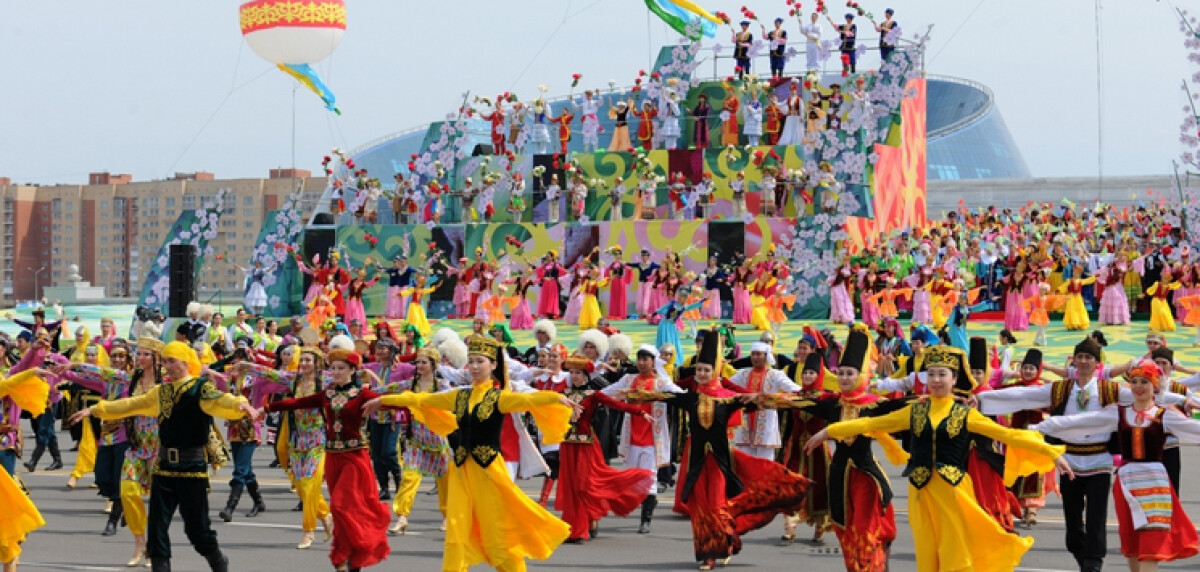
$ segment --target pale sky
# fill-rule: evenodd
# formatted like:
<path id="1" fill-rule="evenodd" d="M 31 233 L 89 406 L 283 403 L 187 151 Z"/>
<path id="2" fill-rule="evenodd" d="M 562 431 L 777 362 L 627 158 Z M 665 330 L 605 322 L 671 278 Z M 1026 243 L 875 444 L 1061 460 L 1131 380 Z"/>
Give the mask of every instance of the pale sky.
<path id="1" fill-rule="evenodd" d="M 237 2 L 226 0 L 137 0 L 83 1 L 41 0 L 34 2 L 4 2 L 5 16 L 0 25 L 0 72 L 4 86 L 0 109 L 0 174 L 18 183 L 85 183 L 88 172 L 132 173 L 136 181 L 168 177 L 174 172 L 213 171 L 218 178 L 265 177 L 270 168 L 292 165 L 293 81 L 253 53 L 240 36 Z M 566 93 L 572 73 L 583 73 L 583 86 L 606 88 L 610 79 L 629 85 L 639 69 L 648 67 L 649 50 L 679 37 L 658 20 L 648 20 L 643 0 L 439 0 L 348 0 L 348 29 L 338 51 L 316 67 L 337 96 L 342 117 L 326 112 L 315 95 L 303 90 L 295 93 L 296 167 L 319 171 L 321 158 L 334 146 L 350 150 L 377 138 L 438 119 L 458 106 L 464 90 L 491 96 L 510 90 L 523 98 L 534 94 L 539 83 L 548 84 L 551 94 Z M 891 6 L 907 37 L 934 24 L 926 71 L 970 79 L 992 87 L 1004 117 L 1034 176 L 1095 176 L 1098 171 L 1095 2 L 1080 0 L 969 0 L 861 1 L 863 7 L 879 16 Z M 1197 68 L 1187 63 L 1173 3 L 1167 1 L 1109 0 L 1102 9 L 1104 175 L 1167 173 L 1179 151 L 1178 130 L 1185 101 L 1179 84 Z M 786 14 L 785 1 L 741 1 L 702 5 L 737 17 L 742 2 L 765 21 Z M 728 28 L 723 28 L 711 42 L 729 45 Z M 833 0 L 829 13 L 839 19 L 845 5 Z M 789 35 L 798 36 L 797 23 L 788 21 Z M 867 67 L 878 61 L 873 52 L 865 57 Z"/>

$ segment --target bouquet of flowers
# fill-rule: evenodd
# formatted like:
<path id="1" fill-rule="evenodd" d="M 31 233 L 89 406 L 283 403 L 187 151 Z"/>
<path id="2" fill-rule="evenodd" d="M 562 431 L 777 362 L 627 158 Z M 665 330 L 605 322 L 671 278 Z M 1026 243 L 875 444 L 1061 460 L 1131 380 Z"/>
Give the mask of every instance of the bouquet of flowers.
<path id="1" fill-rule="evenodd" d="M 505 236 L 505 243 L 511 247 L 516 256 L 523 256 L 524 252 L 524 244 L 514 236 L 510 234 Z"/>
<path id="2" fill-rule="evenodd" d="M 576 73 L 572 75 L 572 79 L 571 88 L 573 88 L 577 87 L 582 76 L 580 73 Z"/>

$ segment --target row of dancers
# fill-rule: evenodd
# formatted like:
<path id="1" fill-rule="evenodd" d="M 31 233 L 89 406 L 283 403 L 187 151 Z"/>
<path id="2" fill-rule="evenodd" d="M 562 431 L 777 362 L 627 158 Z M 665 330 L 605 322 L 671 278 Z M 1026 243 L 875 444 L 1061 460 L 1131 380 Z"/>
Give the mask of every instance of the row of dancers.
<path id="1" fill-rule="evenodd" d="M 227 431 L 236 482 L 258 442 L 262 413 L 297 409 L 310 415 L 289 417 L 288 466 L 304 507 L 302 545 L 311 544 L 319 522 L 334 539 L 333 565 L 352 569 L 371 565 L 389 553 L 384 532 L 391 520 L 374 497 L 379 470 L 372 460 L 389 449 L 358 429 L 364 415 L 384 425 L 397 422 L 378 406 L 408 407 L 409 422 L 430 431 L 407 431 L 393 530 L 406 531 L 405 511 L 422 477 L 438 478 L 447 517 L 447 566 L 486 562 L 507 570 L 523 555 L 547 557 L 559 542 L 590 538 L 602 513 L 577 512 L 591 501 L 587 495 L 613 495 L 622 514 L 641 506 L 643 527 L 648 532 L 657 492 L 652 475 L 681 453 L 679 511 L 692 515 L 697 559 L 705 568 L 740 551 L 737 534 L 768 524 L 776 513 L 787 513 L 785 540 L 801 520 L 835 529 L 850 569 L 883 569 L 893 528 L 885 478 L 864 469 L 871 437 L 900 454 L 887 434 L 910 428 L 910 497 L 926 519 L 913 519 L 919 564 L 1013 567 L 1032 541 L 1013 536 L 1004 478 L 1035 465 L 1040 469 L 1021 486 L 1036 489 L 1061 449 L 1049 449 L 1034 435 L 998 428 L 978 414 L 1009 415 L 1026 408 L 1051 408 L 1051 423 L 1027 415 L 1028 426 L 1067 438 L 1066 456 L 1057 461 L 1066 511 L 1083 509 L 1068 493 L 1088 496 L 1087 505 L 1108 502 L 1095 492 L 1111 472 L 1112 458 L 1093 433 L 1111 417 L 1125 449 L 1117 486 L 1150 487 L 1164 447 L 1145 437 L 1170 433 L 1186 442 L 1200 435 L 1174 404 L 1188 398 L 1186 385 L 1168 384 L 1175 356 L 1160 346 L 1147 359 L 1112 366 L 1098 365 L 1102 354 L 1095 341 L 1081 342 L 1063 382 L 1041 382 L 1039 354 L 1032 349 L 1018 371 L 988 370 L 987 360 L 947 345 L 913 345 L 917 351 L 890 378 L 871 381 L 874 354 L 864 326 L 855 326 L 840 351 L 836 375 L 826 368 L 826 339 L 807 328 L 786 368 L 770 345 L 755 343 L 742 371 L 725 367 L 720 335 L 700 335 L 697 355 L 679 364 L 652 347 L 627 348 L 618 369 L 593 348 L 595 358 L 575 356 L 539 337 L 539 367 L 521 365 L 497 339 L 440 332 L 409 366 L 391 360 L 389 342 L 375 344 L 373 368 L 360 353 L 338 348 L 283 347 L 274 366 L 258 365 L 248 351 L 206 372 L 188 345 L 138 342 L 139 370 L 114 370 L 95 363 L 99 352 L 86 345 L 82 364 L 53 359 L 43 334 L 23 365 L 50 363 L 30 375 L 46 388 L 44 393 L 93 386 L 103 399 L 72 416 L 156 418 L 163 423 L 159 392 L 174 391 L 178 379 L 204 379 L 176 398 L 198 398 L 198 412 L 236 417 Z M 1146 503 L 1147 524 L 1122 524 L 1123 550 L 1141 570 L 1140 558 L 1189 556 L 1182 510 Z M 566 430 L 571 416 L 588 408 L 589 388 L 625 404 L 591 403 L 628 414 L 619 436 L 627 470 L 609 474 L 597 436 L 577 424 L 574 440 Z M 151 488 L 179 484 L 175 479 L 200 479 L 196 459 L 180 448 L 179 471 L 116 448 L 124 425 L 100 429 L 98 460 L 156 471 Z M 546 473 L 568 524 L 563 524 L 518 490 L 494 491 L 469 474 L 475 469 L 515 476 Z M 512 529 L 501 526 L 481 544 L 460 527 L 497 511 L 520 516 Z M 164 515 L 152 492 L 146 549 L 156 566 L 170 550 L 156 530 Z M 144 492 L 118 477 L 105 489 L 129 521 Z M 1085 570 L 1097 558 L 1094 537 L 1069 528 L 1067 545 Z M 532 407 L 541 428 L 533 442 L 511 416 L 483 415 L 494 406 L 506 413 Z M 217 570 L 223 561 L 215 544 L 199 533 L 191 539 Z M 690 436 L 690 444 L 671 434 L 670 411 L 659 400 L 692 414 L 674 424 Z M 1008 442 L 1007 463 L 998 461 L 983 437 Z M 146 453 L 149 432 L 134 430 L 131 449 Z M 328 511 L 319 496 L 322 470 L 334 498 Z M 942 518 L 964 523 L 965 534 L 930 524 Z M 144 373 L 157 358 L 165 365 L 166 379 Z M 587 481 L 578 471 L 612 485 L 569 488 Z M 189 433 L 207 444 L 212 423 Z M 1039 463 L 1012 459 L 1021 451 L 1042 456 Z M 831 452 L 822 445 L 827 435 L 844 440 Z M 958 542 L 995 533 L 994 543 Z M 820 422 L 858 419 L 822 430 Z M 1128 387 L 1104 380 L 1127 375 Z M 728 514 L 715 514 L 711 506 L 733 506 Z M 622 372 L 612 383 L 595 372 L 611 373 Z M 960 444 L 959 438 L 976 439 L 974 450 Z M 1152 523 L 1175 522 L 1165 534 Z M 529 530 L 545 531 L 539 538 L 527 538 Z M 338 509 L 363 506 L 339 517 Z M 271 400 L 277 394 L 300 399 Z M 171 415 L 176 424 L 190 417 Z"/>

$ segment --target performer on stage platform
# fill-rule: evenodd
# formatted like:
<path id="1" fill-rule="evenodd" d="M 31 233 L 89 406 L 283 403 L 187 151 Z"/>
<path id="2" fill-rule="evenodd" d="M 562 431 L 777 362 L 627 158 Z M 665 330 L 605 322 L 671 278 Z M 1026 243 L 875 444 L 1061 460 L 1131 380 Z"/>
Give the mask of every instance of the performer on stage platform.
<path id="1" fill-rule="evenodd" d="M 653 150 L 655 137 L 654 123 L 657 116 L 658 112 L 651 101 L 647 101 L 643 103 L 642 111 L 638 112 L 635 108 L 631 112 L 635 117 L 639 118 L 638 135 L 638 142 L 641 148 L 646 151 Z"/>

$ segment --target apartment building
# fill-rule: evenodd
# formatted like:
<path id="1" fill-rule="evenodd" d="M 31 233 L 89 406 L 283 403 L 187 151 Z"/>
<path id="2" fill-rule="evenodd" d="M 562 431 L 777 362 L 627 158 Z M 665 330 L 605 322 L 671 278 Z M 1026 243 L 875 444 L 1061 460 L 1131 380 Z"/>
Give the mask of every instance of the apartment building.
<path id="1" fill-rule="evenodd" d="M 242 295 L 243 276 L 234 265 L 246 266 L 267 213 L 280 207 L 299 184 L 303 187 L 302 216 L 307 217 L 325 189 L 326 180 L 303 170 L 271 169 L 269 178 L 217 180 L 211 173 L 177 173 L 172 179 L 135 182 L 130 175 L 91 173 L 88 185 L 21 185 L 0 177 L 0 198 L 3 202 L 2 285 L 0 304 L 40 298 L 43 286 L 65 282 L 72 264 L 78 265 L 81 278 L 104 288 L 109 297 L 135 297 L 140 294 L 141 280 L 181 212 L 214 204 L 219 190 L 229 188 L 217 238 L 209 243 L 224 260 L 207 259 L 198 289 L 205 298 L 219 292 L 223 297 L 238 298 Z"/>

